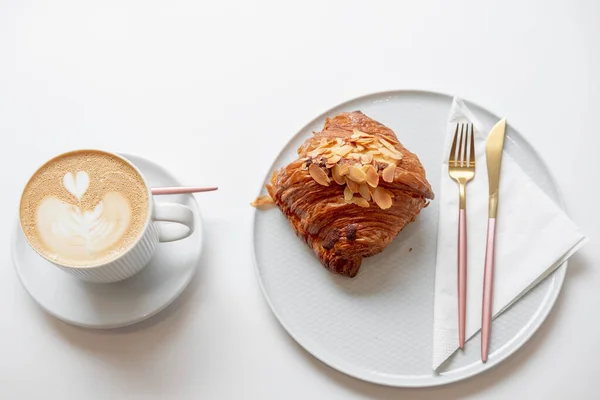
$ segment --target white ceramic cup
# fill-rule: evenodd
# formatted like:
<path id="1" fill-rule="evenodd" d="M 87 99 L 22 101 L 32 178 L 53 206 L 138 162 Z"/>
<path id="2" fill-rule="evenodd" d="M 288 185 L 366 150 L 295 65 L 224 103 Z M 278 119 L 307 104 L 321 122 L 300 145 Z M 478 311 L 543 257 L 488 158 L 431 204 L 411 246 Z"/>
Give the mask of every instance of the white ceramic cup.
<path id="1" fill-rule="evenodd" d="M 134 275 L 143 269 L 149 262 L 155 253 L 158 243 L 176 241 L 190 236 L 194 230 L 194 213 L 192 209 L 182 204 L 161 202 L 155 203 L 151 190 L 142 174 L 136 166 L 128 160 L 114 153 L 105 152 L 120 159 L 132 166 L 144 180 L 145 185 L 148 192 L 148 213 L 144 227 L 135 243 L 127 250 L 113 260 L 103 264 L 91 266 L 75 266 L 59 263 L 47 257 L 29 243 L 32 248 L 41 256 L 64 271 L 86 281 L 106 283 L 120 281 Z M 167 229 L 170 227 L 158 226 L 157 221 L 182 224 L 188 229 Z"/>

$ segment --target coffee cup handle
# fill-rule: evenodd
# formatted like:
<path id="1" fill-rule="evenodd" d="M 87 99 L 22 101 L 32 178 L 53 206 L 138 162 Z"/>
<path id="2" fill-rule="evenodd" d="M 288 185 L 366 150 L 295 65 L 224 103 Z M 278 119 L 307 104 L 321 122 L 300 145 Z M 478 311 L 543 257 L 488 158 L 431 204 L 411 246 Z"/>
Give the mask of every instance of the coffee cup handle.
<path id="1" fill-rule="evenodd" d="M 170 229 L 174 227 L 164 226 L 158 227 L 159 235 L 159 242 L 169 242 L 183 239 L 191 235 L 194 230 L 194 215 L 192 210 L 188 207 L 184 205 L 176 203 L 155 203 L 153 221 L 172 222 L 184 225 L 188 228 L 187 230 L 177 229 Z"/>

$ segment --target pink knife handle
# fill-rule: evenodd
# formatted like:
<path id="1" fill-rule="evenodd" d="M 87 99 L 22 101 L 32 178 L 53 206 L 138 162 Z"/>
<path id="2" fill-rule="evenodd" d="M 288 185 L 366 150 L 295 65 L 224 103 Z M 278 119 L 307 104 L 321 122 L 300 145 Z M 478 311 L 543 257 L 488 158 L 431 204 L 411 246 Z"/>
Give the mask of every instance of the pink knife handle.
<path id="1" fill-rule="evenodd" d="M 488 221 L 488 226 L 484 275 L 482 314 L 482 326 L 481 359 L 483 363 L 487 362 L 489 350 L 491 334 L 493 296 L 494 255 L 495 247 L 495 233 L 496 219 L 491 217 Z"/>
<path id="2" fill-rule="evenodd" d="M 459 230 L 458 235 L 459 239 L 458 248 L 458 304 L 459 326 L 459 347 L 463 350 L 465 343 L 466 308 L 467 286 L 467 234 L 466 213 L 466 209 L 459 209 Z"/>

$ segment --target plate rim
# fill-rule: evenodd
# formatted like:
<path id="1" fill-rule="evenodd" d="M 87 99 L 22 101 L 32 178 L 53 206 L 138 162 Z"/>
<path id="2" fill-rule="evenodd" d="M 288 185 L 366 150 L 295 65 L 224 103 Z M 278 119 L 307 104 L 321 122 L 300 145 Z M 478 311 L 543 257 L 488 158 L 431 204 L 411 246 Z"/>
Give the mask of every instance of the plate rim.
<path id="1" fill-rule="evenodd" d="M 410 388 L 421 388 L 442 386 L 468 379 L 486 372 L 503 362 L 524 346 L 541 327 L 552 310 L 561 292 L 565 277 L 568 264 L 568 259 L 563 263 L 552 273 L 554 288 L 548 291 L 546 297 L 551 297 L 540 305 L 529 322 L 534 322 L 520 338 L 518 342 L 513 341 L 504 353 L 494 358 L 490 358 L 486 364 L 480 369 L 475 369 L 465 374 L 447 378 L 439 373 L 432 379 L 415 379 L 415 383 L 400 382 L 396 383 L 383 379 L 371 379 L 371 377 L 360 376 L 348 370 L 342 365 L 337 365 L 334 360 L 330 360 L 308 349 L 298 337 L 292 332 L 276 310 L 264 286 L 259 269 L 256 254 L 255 238 L 256 224 L 256 216 L 259 210 L 255 208 L 252 217 L 252 231 L 251 235 L 253 260 L 255 273 L 262 293 L 274 316 L 287 333 L 306 352 L 334 370 L 359 380 L 389 387 Z M 284 151 L 299 134 L 315 123 L 324 119 L 334 110 L 345 106 L 351 103 L 375 97 L 394 96 L 412 94 L 430 95 L 444 97 L 450 101 L 456 96 L 437 91 L 417 89 L 394 89 L 384 91 L 372 92 L 349 99 L 329 108 L 305 124 L 293 134 L 274 157 L 274 161 L 278 159 Z M 558 206 L 568 215 L 563 195 L 551 171 L 543 159 L 535 149 L 513 124 L 512 126 L 519 135 L 522 142 L 537 160 L 543 169 L 547 172 L 549 180 L 556 193 Z M 497 114 L 473 101 L 460 97 L 465 102 L 486 111 L 496 118 L 500 119 Z M 263 193 L 264 189 L 263 185 L 269 178 L 273 164 L 272 162 L 267 173 L 261 181 L 261 186 L 257 195 Z"/>
<path id="2" fill-rule="evenodd" d="M 190 283 L 197 272 L 198 267 L 197 263 L 192 269 L 192 272 L 185 283 L 181 287 L 169 300 L 155 310 L 139 317 L 126 322 L 110 324 L 89 324 L 63 317 L 54 312 L 48 308 L 34 296 L 24 282 L 18 267 L 18 262 L 16 258 L 18 237 L 20 233 L 20 222 L 18 217 L 16 217 L 12 235 L 11 236 L 11 259 L 16 275 L 24 290 L 34 302 L 38 306 L 45 312 L 55 318 L 71 325 L 86 329 L 107 330 L 121 328 L 133 325 L 149 319 L 164 310 L 180 297 Z M 193 200 L 193 205 L 196 210 L 195 223 L 195 231 L 199 231 L 198 247 L 199 247 L 197 260 L 201 259 L 204 245 L 204 224 L 201 211 L 196 199 L 191 195 L 186 195 Z M 172 179 L 174 183 L 181 185 L 180 181 L 168 170 L 160 164 L 145 157 L 130 153 L 116 152 L 116 154 L 120 155 L 135 164 L 138 160 L 152 164 L 153 167 L 160 170 Z"/>

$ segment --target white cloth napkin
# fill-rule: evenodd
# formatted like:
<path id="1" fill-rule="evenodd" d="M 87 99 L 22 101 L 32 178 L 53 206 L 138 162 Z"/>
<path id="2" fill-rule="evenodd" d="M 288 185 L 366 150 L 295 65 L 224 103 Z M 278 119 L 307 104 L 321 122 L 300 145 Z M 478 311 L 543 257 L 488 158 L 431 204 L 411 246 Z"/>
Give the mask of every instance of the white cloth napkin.
<path id="1" fill-rule="evenodd" d="M 505 151 L 503 155 L 501 170 L 499 202 L 496 231 L 495 266 L 493 312 L 495 316 L 502 312 L 553 271 L 585 243 L 586 239 L 570 219 L 535 183 Z M 483 278 L 488 212 L 488 180 L 485 153 L 485 139 L 492 126 L 483 126 L 474 116 L 461 99 L 454 98 L 447 125 L 439 204 L 439 216 L 434 305 L 434 336 L 433 369 L 435 370 L 458 349 L 457 239 L 458 231 L 458 185 L 448 177 L 448 158 L 457 122 L 470 122 L 474 124 L 475 134 L 476 171 L 475 178 L 467 186 L 468 265 L 466 332 L 466 339 L 470 338 L 480 330 L 483 286 Z M 479 344 L 467 342 L 466 346 Z"/>

